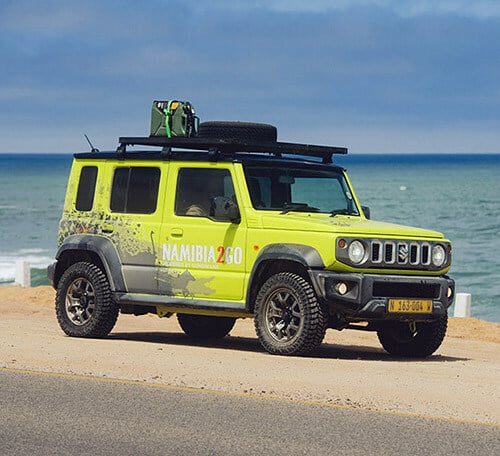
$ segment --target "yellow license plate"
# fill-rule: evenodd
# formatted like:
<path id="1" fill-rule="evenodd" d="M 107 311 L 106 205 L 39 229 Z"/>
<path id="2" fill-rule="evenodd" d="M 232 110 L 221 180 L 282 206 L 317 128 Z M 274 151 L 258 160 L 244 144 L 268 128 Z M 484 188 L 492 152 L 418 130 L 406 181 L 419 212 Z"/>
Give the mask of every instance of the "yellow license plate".
<path id="1" fill-rule="evenodd" d="M 388 304 L 388 312 L 395 313 L 432 313 L 433 307 L 432 300 L 428 299 L 389 299 Z"/>

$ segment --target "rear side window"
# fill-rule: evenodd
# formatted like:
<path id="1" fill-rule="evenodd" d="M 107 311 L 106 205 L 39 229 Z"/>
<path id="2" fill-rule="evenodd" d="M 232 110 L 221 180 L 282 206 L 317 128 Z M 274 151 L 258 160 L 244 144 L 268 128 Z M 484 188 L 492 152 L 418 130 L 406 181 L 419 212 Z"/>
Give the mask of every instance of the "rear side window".
<path id="1" fill-rule="evenodd" d="M 97 167 L 93 166 L 87 166 L 82 168 L 79 182 L 76 200 L 76 209 L 79 211 L 91 211 L 93 206 L 98 171 Z"/>
<path id="2" fill-rule="evenodd" d="M 112 212 L 133 213 L 150 214 L 156 212 L 160 174 L 159 168 L 145 167 L 125 167 L 116 169 L 114 174 L 111 195 L 110 208 Z"/>

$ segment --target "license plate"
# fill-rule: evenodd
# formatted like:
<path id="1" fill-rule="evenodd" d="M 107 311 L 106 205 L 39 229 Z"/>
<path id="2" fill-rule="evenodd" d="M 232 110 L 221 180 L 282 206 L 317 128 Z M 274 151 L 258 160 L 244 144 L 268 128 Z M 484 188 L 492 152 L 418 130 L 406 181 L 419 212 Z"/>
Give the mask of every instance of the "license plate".
<path id="1" fill-rule="evenodd" d="M 432 313 L 433 308 L 433 304 L 432 300 L 428 299 L 389 299 L 388 304 L 388 312 L 395 313 Z"/>

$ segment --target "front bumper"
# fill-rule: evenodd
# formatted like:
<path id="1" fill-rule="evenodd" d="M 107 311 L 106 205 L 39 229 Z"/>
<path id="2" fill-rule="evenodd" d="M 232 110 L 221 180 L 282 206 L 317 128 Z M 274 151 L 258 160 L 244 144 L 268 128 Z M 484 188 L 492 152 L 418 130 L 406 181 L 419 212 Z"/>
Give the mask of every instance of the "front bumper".
<path id="1" fill-rule="evenodd" d="M 454 281 L 446 276 L 438 277 L 410 276 L 352 273 L 338 273 L 324 270 L 320 271 L 310 271 L 310 276 L 318 298 L 328 306 L 331 314 L 341 316 L 350 320 L 368 321 L 373 320 L 404 319 L 419 319 L 426 320 L 438 318 L 446 313 L 448 308 L 453 302 L 455 287 Z M 412 299 L 432 299 L 433 303 L 432 314 L 396 314 L 387 312 L 389 298 Z M 343 288 L 340 284 L 345 284 L 347 291 L 342 294 Z"/>

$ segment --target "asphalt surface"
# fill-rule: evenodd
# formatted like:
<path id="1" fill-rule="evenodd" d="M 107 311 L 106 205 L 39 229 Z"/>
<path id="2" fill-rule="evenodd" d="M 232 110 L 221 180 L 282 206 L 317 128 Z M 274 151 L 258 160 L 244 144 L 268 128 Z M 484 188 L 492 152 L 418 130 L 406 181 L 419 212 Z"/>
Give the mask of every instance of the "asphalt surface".
<path id="1" fill-rule="evenodd" d="M 346 455 L 382 454 L 387 455 L 448 455 L 452 454 L 485 455 L 500 455 L 500 428 L 495 426 L 343 408 L 300 402 L 266 399 L 124 381 L 99 379 L 90 377 L 22 372 L 0 369 L 0 455 L 6 455 L 140 455 L 328 455 L 339 453 Z"/>

